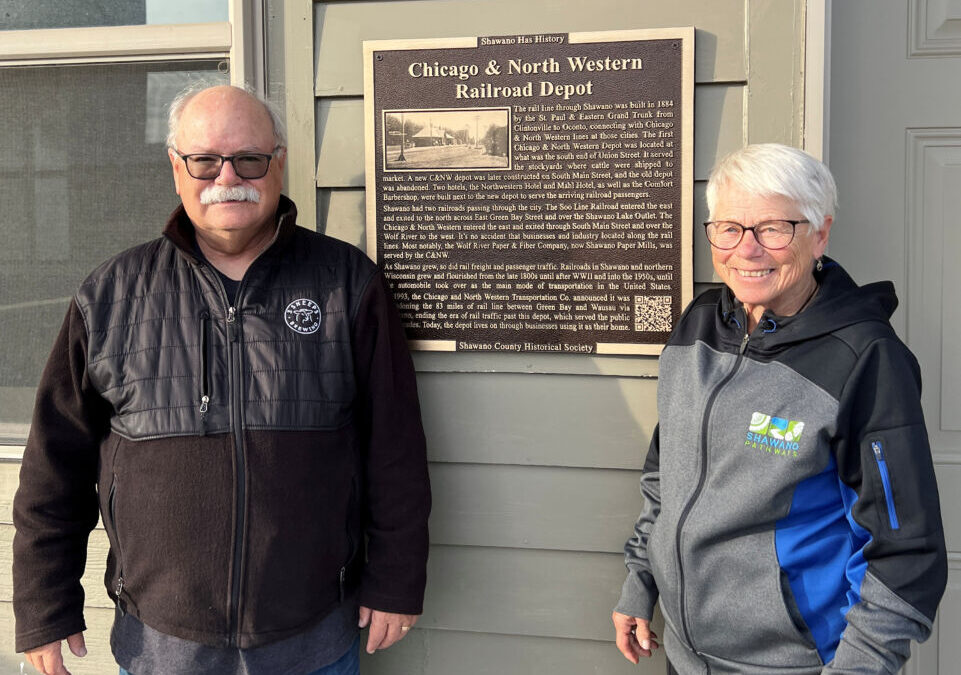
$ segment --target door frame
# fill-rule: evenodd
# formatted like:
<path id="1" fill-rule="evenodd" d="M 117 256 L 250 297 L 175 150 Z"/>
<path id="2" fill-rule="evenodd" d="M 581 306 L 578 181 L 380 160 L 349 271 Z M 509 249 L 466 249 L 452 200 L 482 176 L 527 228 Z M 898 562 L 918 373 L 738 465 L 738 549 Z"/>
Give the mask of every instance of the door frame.
<path id="1" fill-rule="evenodd" d="M 808 0 L 805 9 L 805 28 L 803 142 L 803 150 L 827 164 L 829 157 L 830 64 L 831 39 L 830 22 L 832 0 Z"/>

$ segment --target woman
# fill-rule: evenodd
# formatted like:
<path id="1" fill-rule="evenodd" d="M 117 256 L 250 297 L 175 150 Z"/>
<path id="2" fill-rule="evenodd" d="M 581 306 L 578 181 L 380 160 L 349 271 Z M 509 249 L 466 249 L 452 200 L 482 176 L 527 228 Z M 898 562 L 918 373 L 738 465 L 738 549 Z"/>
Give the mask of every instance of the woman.
<path id="1" fill-rule="evenodd" d="M 920 378 L 917 362 L 887 322 L 897 303 L 890 281 L 858 287 L 838 264 L 824 257 L 833 220 L 837 189 L 826 166 L 802 152 L 779 144 L 745 147 L 722 160 L 711 175 L 706 194 L 711 220 L 705 226 L 715 269 L 725 287 L 702 294 L 686 309 L 660 358 L 659 417 L 640 483 L 646 504 L 625 547 L 628 576 L 613 617 L 618 649 L 635 664 L 659 645 L 648 624 L 659 596 L 665 621 L 664 645 L 677 673 L 895 673 L 908 657 L 910 640 L 926 640 L 946 581 L 946 557 L 935 478 L 920 403 Z"/>

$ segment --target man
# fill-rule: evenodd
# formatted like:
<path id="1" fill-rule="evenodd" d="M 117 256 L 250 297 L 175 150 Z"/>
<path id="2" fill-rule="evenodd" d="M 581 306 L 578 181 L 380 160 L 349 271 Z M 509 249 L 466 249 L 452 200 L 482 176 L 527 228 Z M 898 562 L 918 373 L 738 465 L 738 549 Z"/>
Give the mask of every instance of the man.
<path id="1" fill-rule="evenodd" d="M 100 511 L 111 544 L 105 582 L 118 610 L 110 642 L 122 673 L 357 673 L 358 626 L 370 625 L 367 652 L 388 647 L 406 634 L 422 610 L 430 501 L 424 441 L 413 369 L 398 316 L 381 272 L 356 248 L 295 226 L 295 205 L 280 193 L 286 146 L 280 121 L 263 102 L 239 88 L 223 86 L 185 93 L 171 107 L 168 152 L 181 205 L 169 219 L 162 238 L 115 256 L 88 277 L 74 298 L 43 375 L 14 505 L 14 598 L 17 648 L 45 675 L 64 675 L 61 640 L 78 656 L 85 654 L 82 577 L 88 536 Z"/>

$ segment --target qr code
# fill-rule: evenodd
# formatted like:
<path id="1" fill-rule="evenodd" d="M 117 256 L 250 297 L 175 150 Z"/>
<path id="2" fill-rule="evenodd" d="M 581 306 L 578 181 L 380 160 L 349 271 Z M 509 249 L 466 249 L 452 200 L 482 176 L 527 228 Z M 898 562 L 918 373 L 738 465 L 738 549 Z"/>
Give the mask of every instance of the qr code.
<path id="1" fill-rule="evenodd" d="M 639 332 L 668 332 L 672 329 L 671 320 L 671 306 L 672 296 L 666 295 L 635 295 L 634 300 L 634 331 Z"/>

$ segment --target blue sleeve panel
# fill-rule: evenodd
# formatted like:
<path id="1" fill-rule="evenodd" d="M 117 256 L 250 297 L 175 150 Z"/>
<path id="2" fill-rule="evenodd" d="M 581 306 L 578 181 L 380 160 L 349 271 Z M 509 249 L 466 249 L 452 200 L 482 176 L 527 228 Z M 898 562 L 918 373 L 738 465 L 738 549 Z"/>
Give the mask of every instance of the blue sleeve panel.
<path id="1" fill-rule="evenodd" d="M 864 552 L 873 539 L 868 531 L 853 518 L 854 507 L 858 499 L 858 494 L 850 487 L 839 480 L 841 492 L 845 507 L 845 516 L 852 532 L 852 536 L 858 543 L 847 565 L 845 576 L 849 585 L 847 592 L 847 602 L 842 610 L 842 615 L 846 616 L 848 611 L 862 600 L 861 590 L 868 565 Z"/>
<path id="2" fill-rule="evenodd" d="M 788 515 L 776 524 L 775 545 L 779 563 L 788 580 L 798 611 L 809 630 L 824 663 L 831 662 L 845 626 L 845 613 L 860 599 L 858 594 L 866 567 L 862 551 L 871 536 L 849 518 L 850 508 L 858 495 L 839 482 L 834 458 L 822 472 L 798 483 Z"/>

